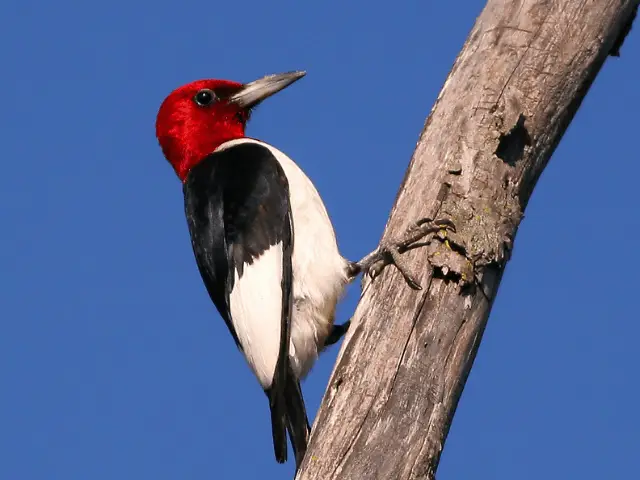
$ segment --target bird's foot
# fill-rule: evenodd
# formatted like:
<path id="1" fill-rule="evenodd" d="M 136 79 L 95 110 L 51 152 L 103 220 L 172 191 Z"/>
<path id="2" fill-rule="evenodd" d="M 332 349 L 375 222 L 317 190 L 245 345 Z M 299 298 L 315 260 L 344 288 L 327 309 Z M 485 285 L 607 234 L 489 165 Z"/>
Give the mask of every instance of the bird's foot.
<path id="1" fill-rule="evenodd" d="M 338 342 L 346 333 L 350 325 L 351 319 L 342 324 L 334 324 L 331 331 L 329 335 L 325 341 L 324 348 L 332 345 Z"/>
<path id="2" fill-rule="evenodd" d="M 353 278 L 360 273 L 367 274 L 373 279 L 379 275 L 387 265 L 392 264 L 400 271 L 408 285 L 415 290 L 421 290 L 421 286 L 415 279 L 401 254 L 413 248 L 425 245 L 421 240 L 429 234 L 444 230 L 450 230 L 455 232 L 455 226 L 451 220 L 447 219 L 433 220 L 429 218 L 422 218 L 407 229 L 402 237 L 394 241 L 382 241 L 378 248 L 357 262 L 351 262 L 349 275 Z"/>

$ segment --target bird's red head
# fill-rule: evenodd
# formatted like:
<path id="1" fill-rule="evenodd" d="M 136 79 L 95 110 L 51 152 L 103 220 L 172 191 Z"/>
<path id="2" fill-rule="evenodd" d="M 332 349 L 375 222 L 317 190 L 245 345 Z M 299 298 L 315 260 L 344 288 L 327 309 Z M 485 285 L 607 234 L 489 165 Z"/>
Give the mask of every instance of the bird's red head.
<path id="1" fill-rule="evenodd" d="M 156 135 L 165 156 L 172 166 L 181 180 L 185 180 L 191 168 L 222 144 L 231 140 L 244 137 L 246 124 L 249 119 L 252 108 L 268 97 L 276 93 L 304 76 L 306 72 L 291 72 L 267 76 L 253 82 L 246 84 L 223 80 L 199 80 L 177 88 L 165 99 L 160 107 L 156 121 Z"/>

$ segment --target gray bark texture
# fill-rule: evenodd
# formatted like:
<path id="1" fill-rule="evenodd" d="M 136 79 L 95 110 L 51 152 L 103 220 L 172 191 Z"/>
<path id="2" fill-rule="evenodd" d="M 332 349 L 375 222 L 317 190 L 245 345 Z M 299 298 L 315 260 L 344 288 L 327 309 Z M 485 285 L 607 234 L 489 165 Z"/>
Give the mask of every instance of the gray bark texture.
<path id="1" fill-rule="evenodd" d="M 363 292 L 316 418 L 308 450 L 296 478 L 302 480 L 433 479 L 457 404 L 474 360 L 525 207 L 539 177 L 608 55 L 617 55 L 638 9 L 638 0 L 489 0 L 469 35 L 424 126 L 383 235 L 388 241 L 400 236 L 417 218 L 449 218 L 456 224 L 456 232 L 439 232 L 424 247 L 412 249 L 403 255 L 423 288 L 411 290 L 397 270 L 389 266 L 376 279 L 363 281 Z"/>

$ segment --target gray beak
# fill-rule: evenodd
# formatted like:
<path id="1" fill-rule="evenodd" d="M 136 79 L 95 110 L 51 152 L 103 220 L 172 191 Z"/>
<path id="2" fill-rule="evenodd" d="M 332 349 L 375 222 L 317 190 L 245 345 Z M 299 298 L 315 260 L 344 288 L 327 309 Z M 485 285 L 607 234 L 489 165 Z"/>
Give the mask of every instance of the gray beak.
<path id="1" fill-rule="evenodd" d="M 244 85 L 237 93 L 228 98 L 229 102 L 234 103 L 243 108 L 250 108 L 256 105 L 265 99 L 282 90 L 306 75 L 305 70 L 285 73 L 269 75 Z"/>

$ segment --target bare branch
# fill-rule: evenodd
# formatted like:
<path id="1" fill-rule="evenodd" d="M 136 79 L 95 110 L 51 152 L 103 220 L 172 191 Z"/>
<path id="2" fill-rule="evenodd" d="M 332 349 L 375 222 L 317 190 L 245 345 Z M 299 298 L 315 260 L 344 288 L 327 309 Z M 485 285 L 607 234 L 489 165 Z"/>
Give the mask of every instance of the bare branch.
<path id="1" fill-rule="evenodd" d="M 525 207 L 539 177 L 608 55 L 616 55 L 631 25 L 639 0 L 489 0 L 461 51 L 425 125 L 382 238 L 393 238 L 419 218 L 452 218 L 458 233 L 439 234 L 427 247 L 405 252 L 414 272 L 420 272 L 421 291 L 410 289 L 397 271 L 388 267 L 375 281 L 363 283 L 363 293 L 318 414 L 307 454 L 296 479 L 301 480 L 370 479 L 433 479 L 456 406 L 470 370 Z"/>

